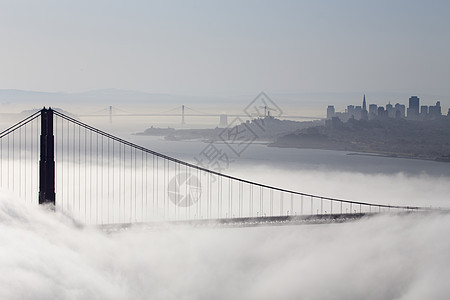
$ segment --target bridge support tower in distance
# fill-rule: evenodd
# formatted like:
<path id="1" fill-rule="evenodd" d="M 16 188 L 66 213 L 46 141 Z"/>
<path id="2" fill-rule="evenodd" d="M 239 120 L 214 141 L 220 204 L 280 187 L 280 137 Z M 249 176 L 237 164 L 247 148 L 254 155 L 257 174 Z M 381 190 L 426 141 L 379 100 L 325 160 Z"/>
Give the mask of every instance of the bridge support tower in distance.
<path id="1" fill-rule="evenodd" d="M 39 204 L 51 204 L 55 205 L 55 171 L 54 148 L 53 121 L 53 111 L 51 108 L 47 109 L 44 107 L 41 111 L 41 125 L 40 148 L 40 164 L 39 181 L 40 185 L 39 190 Z"/>
<path id="2" fill-rule="evenodd" d="M 182 105 L 182 119 L 181 124 L 184 125 L 185 123 L 185 107 L 186 106 Z"/>

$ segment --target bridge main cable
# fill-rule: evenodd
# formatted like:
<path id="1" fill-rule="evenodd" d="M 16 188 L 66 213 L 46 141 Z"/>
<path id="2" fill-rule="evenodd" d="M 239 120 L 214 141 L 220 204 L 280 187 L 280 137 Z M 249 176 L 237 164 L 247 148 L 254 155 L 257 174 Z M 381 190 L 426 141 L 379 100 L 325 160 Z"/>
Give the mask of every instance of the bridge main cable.
<path id="1" fill-rule="evenodd" d="M 103 131 L 93 127 L 55 110 L 54 114 L 66 120 L 93 132 L 110 139 L 141 151 L 184 166 L 195 169 L 214 175 L 250 185 L 295 195 L 310 197 L 318 199 L 336 202 L 382 208 L 410 210 L 431 210 L 431 208 L 426 207 L 377 204 L 370 203 L 322 196 L 294 191 L 264 184 L 221 173 L 196 165 L 171 157 L 135 144 Z"/>
<path id="2" fill-rule="evenodd" d="M 10 127 L 1 132 L 0 133 L 0 138 L 2 138 L 7 135 L 17 130 L 26 125 L 35 119 L 39 117 L 40 117 L 42 109 L 33 114 Z"/>

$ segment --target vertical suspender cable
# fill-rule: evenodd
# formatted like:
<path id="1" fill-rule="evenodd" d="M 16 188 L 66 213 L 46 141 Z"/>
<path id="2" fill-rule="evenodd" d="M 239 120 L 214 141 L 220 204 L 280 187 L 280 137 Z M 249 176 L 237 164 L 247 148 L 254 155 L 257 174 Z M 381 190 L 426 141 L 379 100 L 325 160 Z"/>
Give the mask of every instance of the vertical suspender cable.
<path id="1" fill-rule="evenodd" d="M 24 198 L 26 203 L 27 201 L 27 164 L 27 127 L 25 127 L 24 130 L 25 130 L 24 135 L 25 133 L 24 140 L 24 151 L 25 161 L 24 178 L 25 182 L 24 183 Z"/>
<path id="2" fill-rule="evenodd" d="M 113 140 L 112 142 L 112 158 L 113 156 L 112 163 L 112 223 L 114 223 L 114 215 L 115 209 L 114 211 L 115 195 L 115 144 Z"/>
<path id="3" fill-rule="evenodd" d="M 134 203 L 135 207 L 134 208 L 135 212 L 134 217 L 136 221 L 137 219 L 137 150 L 134 148 L 135 153 L 134 158 L 134 171 L 135 175 L 134 180 L 135 198 L 134 200 L 135 204 Z"/>
<path id="4" fill-rule="evenodd" d="M 98 224 L 98 210 L 99 204 L 98 206 L 99 197 L 99 193 L 98 189 L 99 183 L 99 155 L 98 138 L 98 134 L 96 134 L 96 220 L 96 224 Z"/>
<path id="5" fill-rule="evenodd" d="M 144 160 L 144 153 L 145 152 L 141 151 L 141 185 L 142 183 L 141 190 L 141 222 L 145 221 L 144 220 L 144 183 L 144 164 L 143 166 Z"/>
<path id="6" fill-rule="evenodd" d="M 14 193 L 15 191 L 15 150 L 16 152 L 15 145 L 15 130 L 12 134 L 12 166 L 13 164 L 12 171 L 12 186 Z"/>
<path id="7" fill-rule="evenodd" d="M 78 210 L 79 218 L 81 218 L 81 128 L 79 125 L 78 130 Z"/>
<path id="8" fill-rule="evenodd" d="M 145 153 L 145 208 L 146 214 L 145 212 L 146 221 L 148 221 L 148 153 Z"/>
<path id="9" fill-rule="evenodd" d="M 132 160 L 133 154 L 133 149 L 130 145 L 130 164 L 131 168 L 130 181 L 130 222 L 132 219 L 132 212 L 133 194 L 133 159 Z"/>
<path id="10" fill-rule="evenodd" d="M 110 190 L 110 141 L 108 137 L 107 142 L 107 165 L 108 163 L 107 172 L 107 221 L 105 222 L 109 223 L 109 216 Z"/>
<path id="11" fill-rule="evenodd" d="M 102 134 L 101 136 L 101 163 L 100 167 L 101 173 L 100 180 L 101 184 L 100 186 L 101 196 L 99 200 L 101 201 L 100 204 L 100 220 L 101 224 L 103 224 L 104 210 L 104 171 L 105 171 L 104 164 L 104 138 Z"/>
<path id="12" fill-rule="evenodd" d="M 18 151 L 19 163 L 18 185 L 19 199 L 21 196 L 21 181 L 22 157 L 21 156 L 22 152 L 21 142 L 22 136 L 22 127 L 20 127 L 19 130 L 19 147 Z"/>

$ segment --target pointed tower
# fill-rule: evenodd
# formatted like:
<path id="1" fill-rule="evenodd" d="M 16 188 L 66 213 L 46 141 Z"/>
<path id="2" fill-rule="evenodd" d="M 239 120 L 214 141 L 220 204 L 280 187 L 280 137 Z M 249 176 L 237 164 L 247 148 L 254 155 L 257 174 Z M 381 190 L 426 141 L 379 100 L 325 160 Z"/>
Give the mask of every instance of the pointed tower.
<path id="1" fill-rule="evenodd" d="M 366 120 L 368 120 L 368 114 L 366 100 L 365 95 L 364 93 L 363 102 L 361 114 L 361 119 Z"/>

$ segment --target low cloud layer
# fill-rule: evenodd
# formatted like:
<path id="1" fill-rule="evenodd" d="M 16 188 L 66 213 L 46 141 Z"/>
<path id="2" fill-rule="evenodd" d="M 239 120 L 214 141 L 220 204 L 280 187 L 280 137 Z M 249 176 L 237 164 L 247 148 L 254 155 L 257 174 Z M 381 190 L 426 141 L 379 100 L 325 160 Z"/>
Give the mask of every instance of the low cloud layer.
<path id="1" fill-rule="evenodd" d="M 392 216 L 386 215 L 343 224 L 240 228 L 175 228 L 156 230 L 131 229 L 117 233 L 107 234 L 95 229 L 80 226 L 69 217 L 40 208 L 19 203 L 3 194 L 0 200 L 0 298 L 5 299 L 253 299 L 325 299 L 444 299 L 450 292 L 450 288 L 445 279 L 449 278 L 450 243 L 446 238 L 450 233 L 450 216 L 445 214 Z"/>

